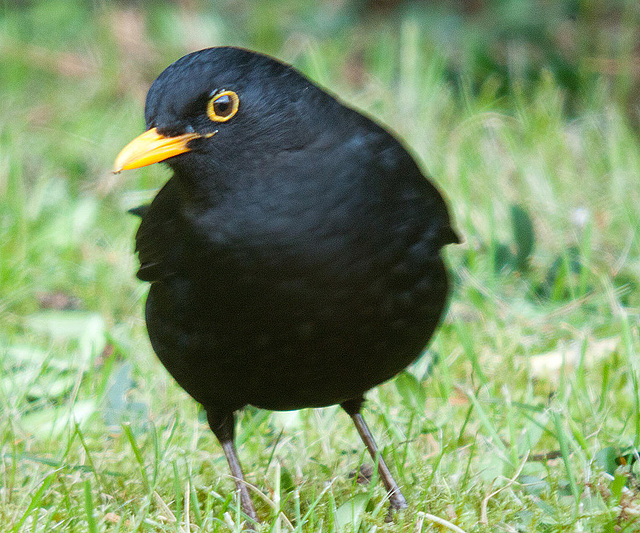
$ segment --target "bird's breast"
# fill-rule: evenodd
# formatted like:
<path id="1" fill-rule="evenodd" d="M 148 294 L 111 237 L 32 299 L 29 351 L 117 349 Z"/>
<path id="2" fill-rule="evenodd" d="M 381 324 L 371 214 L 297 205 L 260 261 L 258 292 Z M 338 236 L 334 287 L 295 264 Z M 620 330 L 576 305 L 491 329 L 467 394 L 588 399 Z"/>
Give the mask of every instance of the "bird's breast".
<path id="1" fill-rule="evenodd" d="M 248 403 L 273 409 L 288 409 L 332 404 L 356 397 L 375 385 L 393 376 L 419 356 L 441 317 L 447 294 L 447 279 L 436 238 L 441 221 L 428 215 L 427 203 L 418 197 L 383 199 L 361 179 L 344 180 L 337 187 L 334 180 L 297 175 L 288 180 L 273 180 L 237 190 L 202 209 L 183 206 L 174 237 L 181 241 L 172 260 L 171 276 L 153 284 L 147 304 L 147 324 L 154 349 L 170 372 L 187 391 L 204 405 L 225 402 L 234 409 Z"/>

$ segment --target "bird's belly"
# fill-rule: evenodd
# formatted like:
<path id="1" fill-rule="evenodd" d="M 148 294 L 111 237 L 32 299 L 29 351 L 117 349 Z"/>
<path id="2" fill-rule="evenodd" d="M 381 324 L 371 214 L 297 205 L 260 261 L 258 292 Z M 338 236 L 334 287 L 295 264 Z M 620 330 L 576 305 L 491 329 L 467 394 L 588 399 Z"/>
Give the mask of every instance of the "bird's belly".
<path id="1" fill-rule="evenodd" d="M 355 398 L 398 373 L 422 353 L 441 317 L 447 292 L 447 279 L 443 264 L 438 257 L 423 275 L 392 288 L 379 282 L 355 292 L 345 286 L 341 295 L 335 286 L 326 292 L 318 288 L 283 293 L 244 291 L 239 286 L 235 288 L 237 298 L 225 290 L 200 293 L 186 281 L 179 278 L 153 284 L 147 302 L 146 316 L 150 339 L 159 358 L 182 387 L 205 407 L 224 407 L 235 409 L 247 404 L 274 410 L 284 410 L 331 405 Z"/>

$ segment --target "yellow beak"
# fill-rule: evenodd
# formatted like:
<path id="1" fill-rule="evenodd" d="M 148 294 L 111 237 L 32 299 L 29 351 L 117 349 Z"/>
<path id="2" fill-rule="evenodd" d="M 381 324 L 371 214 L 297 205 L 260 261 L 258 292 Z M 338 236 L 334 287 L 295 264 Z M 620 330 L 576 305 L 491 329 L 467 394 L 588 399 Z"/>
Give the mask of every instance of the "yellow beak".
<path id="1" fill-rule="evenodd" d="M 177 155 L 190 151 L 188 143 L 192 140 L 203 136 L 197 133 L 187 133 L 173 137 L 167 137 L 159 134 L 156 127 L 148 130 L 134 139 L 124 147 L 117 157 L 114 164 L 113 172 L 116 173 L 126 170 L 138 168 L 156 163 Z"/>

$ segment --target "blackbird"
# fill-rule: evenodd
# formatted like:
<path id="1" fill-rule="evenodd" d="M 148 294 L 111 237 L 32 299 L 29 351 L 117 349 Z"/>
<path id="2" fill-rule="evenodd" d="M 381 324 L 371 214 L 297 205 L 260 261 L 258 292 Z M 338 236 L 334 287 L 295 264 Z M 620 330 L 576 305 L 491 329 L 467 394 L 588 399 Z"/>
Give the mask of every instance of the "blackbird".
<path id="1" fill-rule="evenodd" d="M 394 376 L 421 355 L 444 312 L 450 287 L 440 251 L 445 244 L 458 242 L 443 197 L 425 177 L 402 144 L 380 125 L 345 105 L 290 66 L 263 54 L 232 47 L 215 47 L 188 54 L 167 67 L 151 85 L 145 105 L 146 131 L 127 145 L 116 158 L 114 173 L 164 161 L 174 173 L 147 208 L 137 210 L 142 218 L 135 240 L 140 264 L 137 277 L 152 284 L 146 302 L 146 323 L 153 350 L 174 378 L 206 411 L 209 424 L 221 444 L 238 489 L 243 512 L 253 521 L 257 518 L 233 444 L 235 411 L 249 405 L 271 410 L 289 410 L 340 404 L 349 415 L 378 467 L 393 509 L 407 507 L 405 499 L 385 463 L 361 414 L 364 392 Z"/>

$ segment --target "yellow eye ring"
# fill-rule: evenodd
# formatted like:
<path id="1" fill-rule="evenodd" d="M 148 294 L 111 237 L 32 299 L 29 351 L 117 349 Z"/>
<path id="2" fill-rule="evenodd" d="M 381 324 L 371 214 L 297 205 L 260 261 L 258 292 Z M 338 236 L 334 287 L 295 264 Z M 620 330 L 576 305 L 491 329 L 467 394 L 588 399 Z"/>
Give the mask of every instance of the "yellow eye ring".
<path id="1" fill-rule="evenodd" d="M 223 90 L 225 91 L 218 92 L 210 99 L 207 105 L 207 114 L 210 119 L 215 122 L 225 122 L 229 120 L 237 113 L 239 105 L 239 97 L 235 92 L 228 90 Z"/>

